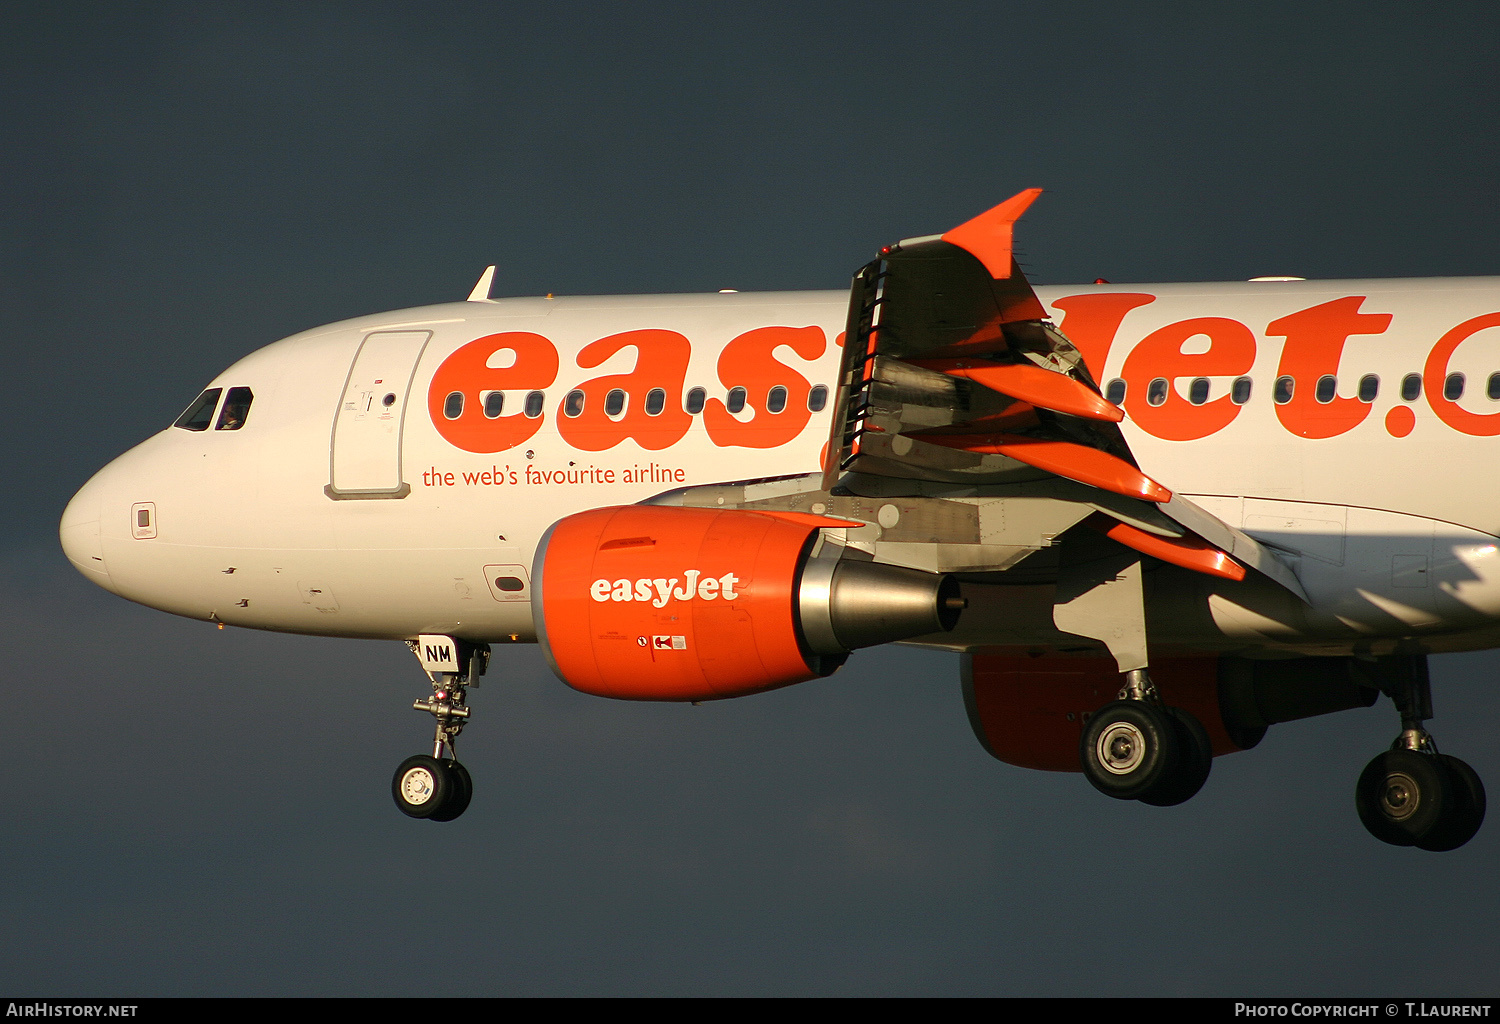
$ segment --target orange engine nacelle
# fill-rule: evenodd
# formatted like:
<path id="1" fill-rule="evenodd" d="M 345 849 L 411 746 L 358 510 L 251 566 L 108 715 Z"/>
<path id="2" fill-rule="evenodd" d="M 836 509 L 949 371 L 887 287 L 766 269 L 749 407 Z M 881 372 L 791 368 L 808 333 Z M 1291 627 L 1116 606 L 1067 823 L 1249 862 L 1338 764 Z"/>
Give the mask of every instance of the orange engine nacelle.
<path id="1" fill-rule="evenodd" d="M 1081 771 L 1078 745 L 1090 715 L 1115 699 L 1123 681 L 1113 658 L 1094 656 L 984 654 L 964 656 L 963 693 L 971 725 L 982 746 L 998 759 L 1021 767 L 1057 771 Z M 1335 657 L 1256 661 L 1231 657 L 1204 656 L 1153 659 L 1149 672 L 1164 702 L 1190 712 L 1204 725 L 1216 756 L 1256 746 L 1270 724 L 1371 705 L 1379 694 L 1348 659 Z"/>
<path id="2" fill-rule="evenodd" d="M 826 675 L 837 668 L 851 649 L 952 629 L 962 606 L 956 582 L 945 576 L 853 559 L 836 543 L 817 544 L 821 527 L 846 524 L 803 514 L 656 506 L 628 506 L 593 510 L 565 518 L 552 526 L 539 546 L 534 571 L 533 614 L 539 642 L 555 673 L 573 688 L 596 695 L 639 700 L 693 701 L 746 695 Z"/>

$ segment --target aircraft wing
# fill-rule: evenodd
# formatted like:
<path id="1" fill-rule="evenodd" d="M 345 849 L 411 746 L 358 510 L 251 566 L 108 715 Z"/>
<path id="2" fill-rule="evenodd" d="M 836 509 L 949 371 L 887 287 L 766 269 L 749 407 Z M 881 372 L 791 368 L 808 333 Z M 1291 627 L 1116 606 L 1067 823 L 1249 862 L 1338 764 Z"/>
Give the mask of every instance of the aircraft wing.
<path id="1" fill-rule="evenodd" d="M 1241 580 L 1248 566 L 1307 601 L 1294 571 L 1267 548 L 1141 471 L 1118 425 L 1124 413 L 1104 399 L 1077 349 L 1050 320 L 1012 254 L 1013 224 L 1042 190 L 1030 189 L 942 235 L 908 239 L 886 248 L 854 278 L 832 430 L 821 490 L 831 495 L 884 493 L 967 494 L 983 498 L 1050 497 L 1103 514 L 1089 524 L 1142 553 L 1212 575 Z"/>

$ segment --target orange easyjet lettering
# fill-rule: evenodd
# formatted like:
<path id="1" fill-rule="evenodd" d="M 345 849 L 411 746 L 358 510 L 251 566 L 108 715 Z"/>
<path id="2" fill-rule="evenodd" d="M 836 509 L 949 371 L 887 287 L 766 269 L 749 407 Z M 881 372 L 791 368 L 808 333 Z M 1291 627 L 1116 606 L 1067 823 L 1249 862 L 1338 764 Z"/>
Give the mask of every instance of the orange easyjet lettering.
<path id="1" fill-rule="evenodd" d="M 597 377 L 578 386 L 584 396 L 582 412 L 575 416 L 565 415 L 566 397 L 559 406 L 558 429 L 564 440 L 580 451 L 601 451 L 615 447 L 628 437 L 650 452 L 666 449 L 681 439 L 692 425 L 692 416 L 682 408 L 681 398 L 691 352 L 689 340 L 679 332 L 647 328 L 609 336 L 586 345 L 576 357 L 580 369 L 597 367 L 628 346 L 636 352 L 636 362 L 630 373 Z M 616 390 L 624 393 L 623 408 L 612 416 L 608 396 Z M 654 406 L 650 400 L 652 390 L 662 390 Z"/>
<path id="2" fill-rule="evenodd" d="M 667 449 L 689 434 L 693 419 L 682 403 L 691 353 L 690 340 L 674 330 L 644 329 L 607 336 L 584 346 L 575 360 L 582 370 L 595 368 L 629 347 L 636 358 L 630 372 L 593 377 L 575 386 L 583 403 L 564 397 L 554 405 L 558 432 L 569 445 L 583 451 L 606 451 L 629 439 L 650 452 Z M 1194 440 L 1218 433 L 1242 411 L 1226 394 L 1212 401 L 1183 380 L 1245 376 L 1256 362 L 1256 337 L 1245 323 L 1224 317 L 1198 317 L 1167 323 L 1132 346 L 1119 373 L 1126 384 L 1124 406 L 1134 425 L 1162 440 Z M 539 408 L 502 413 L 494 392 L 542 391 L 557 383 L 560 356 L 550 339 L 526 331 L 483 336 L 456 349 L 437 369 L 428 388 L 428 412 L 439 434 L 461 450 L 487 455 L 517 446 L 536 434 L 547 414 Z M 767 449 L 787 444 L 803 433 L 811 420 L 808 379 L 775 356 L 783 346 L 804 360 L 816 360 L 826 352 L 828 338 L 820 327 L 768 326 L 735 336 L 719 353 L 716 373 L 729 399 L 709 398 L 702 410 L 708 440 L 715 446 Z M 1393 314 L 1361 311 L 1365 296 L 1347 296 L 1302 309 L 1269 322 L 1265 336 L 1284 338 L 1277 373 L 1292 380 L 1290 398 L 1273 406 L 1279 422 L 1294 436 L 1319 440 L 1345 434 L 1369 417 L 1371 404 L 1333 392 L 1346 342 L 1353 336 L 1385 334 Z M 1150 294 L 1121 292 L 1065 296 L 1050 304 L 1064 313 L 1061 326 L 1076 345 L 1090 373 L 1101 377 L 1126 315 L 1157 300 Z M 1443 395 L 1450 360 L 1461 344 L 1482 331 L 1500 328 L 1500 311 L 1468 319 L 1444 333 L 1431 350 L 1422 369 L 1426 398 L 1442 424 L 1475 437 L 1500 436 L 1500 413 L 1471 413 Z M 1396 437 L 1406 437 L 1417 425 L 1409 405 L 1398 405 L 1386 412 L 1385 429 Z"/>
<path id="3" fill-rule="evenodd" d="M 1226 427 L 1242 409 L 1227 396 L 1194 404 L 1180 394 L 1175 382 L 1180 378 L 1236 376 L 1249 372 L 1254 362 L 1256 349 L 1254 337 L 1244 324 L 1227 318 L 1207 317 L 1184 320 L 1164 326 L 1148 335 L 1128 354 L 1122 373 L 1127 385 L 1125 407 L 1134 422 L 1149 433 L 1162 439 L 1184 441 L 1205 437 Z M 1207 350 L 1188 354 L 1182 350 L 1189 339 L 1208 338 Z"/>
<path id="4" fill-rule="evenodd" d="M 1450 359 L 1460 344 L 1481 331 L 1500 326 L 1500 312 L 1475 317 L 1456 326 L 1443 335 L 1435 345 L 1426 362 L 1423 373 L 1423 382 L 1428 401 L 1434 411 L 1445 424 L 1460 432 L 1471 436 L 1484 437 L 1500 435 L 1500 413 L 1486 414 L 1475 414 L 1462 409 L 1457 403 L 1446 398 L 1443 393 Z"/>
<path id="5" fill-rule="evenodd" d="M 429 416 L 439 433 L 456 447 L 475 453 L 487 454 L 502 451 L 523 443 L 535 434 L 543 420 L 527 416 L 521 410 L 507 415 L 487 416 L 482 395 L 490 391 L 544 389 L 555 383 L 560 361 L 554 344 L 543 336 L 527 332 L 508 332 L 485 336 L 460 347 L 439 366 L 428 389 Z M 453 394 L 461 397 L 450 402 Z"/>
<path id="6" fill-rule="evenodd" d="M 1109 353 L 1125 315 L 1134 309 L 1155 301 L 1155 296 L 1143 293 L 1111 293 L 1107 294 L 1084 294 L 1065 297 L 1052 302 L 1053 306 L 1064 311 L 1064 318 L 1058 325 L 1079 351 L 1090 374 L 1098 381 L 1102 378 Z"/>
<path id="7" fill-rule="evenodd" d="M 1266 335 L 1286 337 L 1277 376 L 1293 378 L 1291 400 L 1275 406 L 1278 418 L 1288 431 L 1303 438 L 1329 438 L 1350 431 L 1367 417 L 1371 406 L 1356 399 L 1333 396 L 1327 401 L 1320 400 L 1318 382 L 1325 376 L 1337 377 L 1344 344 L 1351 335 L 1372 335 L 1384 333 L 1392 321 L 1391 314 L 1358 312 L 1365 297 L 1351 296 L 1316 305 L 1271 322 L 1266 329 Z"/>
<path id="8" fill-rule="evenodd" d="M 743 421 L 730 412 L 722 400 L 709 399 L 703 413 L 710 438 L 719 447 L 773 448 L 788 443 L 802 432 L 812 416 L 806 404 L 811 387 L 806 378 L 773 357 L 776 349 L 784 344 L 805 360 L 817 359 L 826 349 L 826 337 L 822 329 L 815 326 L 802 328 L 768 327 L 751 330 L 732 340 L 720 354 L 717 368 L 720 381 L 726 388 L 744 387 L 746 391 L 744 406 L 751 416 Z M 777 387 L 784 389 L 778 397 L 771 394 Z M 772 410 L 779 403 L 780 411 Z"/>

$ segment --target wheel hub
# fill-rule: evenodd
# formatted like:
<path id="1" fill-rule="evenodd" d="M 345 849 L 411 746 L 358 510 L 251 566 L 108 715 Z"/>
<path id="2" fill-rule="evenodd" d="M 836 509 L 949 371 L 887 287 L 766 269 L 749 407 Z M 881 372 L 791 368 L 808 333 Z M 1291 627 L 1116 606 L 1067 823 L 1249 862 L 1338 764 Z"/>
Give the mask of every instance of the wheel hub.
<path id="1" fill-rule="evenodd" d="M 1118 722 L 1103 730 L 1097 743 L 1097 758 L 1101 766 L 1111 774 L 1120 775 L 1128 774 L 1140 766 L 1145 755 L 1146 744 L 1144 735 L 1139 728 L 1129 722 Z"/>
<path id="2" fill-rule="evenodd" d="M 1382 791 L 1380 805 L 1383 814 L 1393 821 L 1402 821 L 1411 816 L 1417 809 L 1420 803 L 1420 788 L 1412 777 L 1403 772 L 1395 772 L 1388 776 Z"/>
<path id="3" fill-rule="evenodd" d="M 401 781 L 401 792 L 404 799 L 413 806 L 422 806 L 433 797 L 436 786 L 432 774 L 427 768 L 418 766 L 407 771 Z"/>

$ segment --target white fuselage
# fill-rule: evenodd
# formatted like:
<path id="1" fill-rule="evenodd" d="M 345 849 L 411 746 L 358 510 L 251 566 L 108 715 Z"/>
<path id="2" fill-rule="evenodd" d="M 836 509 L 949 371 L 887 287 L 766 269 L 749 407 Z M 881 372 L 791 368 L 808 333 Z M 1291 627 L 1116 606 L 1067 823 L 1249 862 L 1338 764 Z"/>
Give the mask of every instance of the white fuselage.
<path id="1" fill-rule="evenodd" d="M 254 399 L 241 430 L 167 428 L 104 467 L 70 503 L 61 533 L 69 558 L 88 578 L 126 598 L 186 616 L 254 628 L 352 637 L 402 638 L 439 633 L 486 641 L 534 639 L 529 580 L 536 544 L 552 522 L 583 509 L 633 503 L 676 487 L 819 471 L 833 402 L 808 410 L 810 388 L 835 386 L 848 298 L 844 292 L 474 300 L 358 318 L 296 335 L 247 356 L 216 377 L 210 388 L 250 388 Z M 1500 327 L 1500 279 L 1043 287 L 1037 293 L 1082 351 L 1105 393 L 1124 380 L 1125 437 L 1145 473 L 1286 555 L 1330 634 L 1429 637 L 1429 649 L 1472 649 L 1500 644 L 1500 484 L 1491 470 L 1500 434 Z M 691 389 L 705 388 L 708 409 L 683 412 Z M 568 394 L 585 391 L 583 416 L 565 415 Z M 1277 404 L 1276 380 L 1294 378 L 1292 400 Z M 1422 374 L 1421 395 L 1403 398 L 1402 380 Z M 766 394 L 785 387 L 786 408 L 769 412 Z M 743 411 L 725 409 L 734 387 L 748 390 Z M 1229 396 L 1238 378 L 1251 381 L 1242 405 Z M 543 395 L 539 417 L 522 411 L 534 391 Z M 647 395 L 659 386 L 666 404 L 651 415 Z M 625 392 L 623 408 L 602 411 L 613 390 Z M 495 390 L 503 396 L 493 417 L 480 410 Z M 451 379 L 465 404 L 445 406 Z M 1449 377 L 1464 374 L 1462 396 Z"/>

